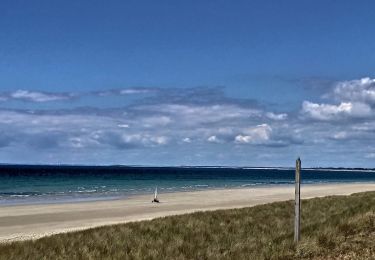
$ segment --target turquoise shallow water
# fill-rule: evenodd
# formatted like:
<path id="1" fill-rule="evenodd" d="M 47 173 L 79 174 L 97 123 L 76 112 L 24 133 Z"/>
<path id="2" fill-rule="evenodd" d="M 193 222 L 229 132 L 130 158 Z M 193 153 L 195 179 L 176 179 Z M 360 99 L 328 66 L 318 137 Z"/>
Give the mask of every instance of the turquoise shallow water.
<path id="1" fill-rule="evenodd" d="M 294 169 L 268 169 L 222 168 L 142 167 L 96 167 L 20 166 L 0 166 L 0 205 L 43 203 L 57 203 L 75 201 L 118 199 L 140 194 L 152 194 L 157 185 L 159 193 L 168 192 L 227 188 L 235 188 L 270 185 L 279 185 L 294 184 Z M 363 170 L 350 171 L 344 170 L 302 170 L 302 184 L 325 183 L 370 182 L 375 182 L 375 172 Z"/>

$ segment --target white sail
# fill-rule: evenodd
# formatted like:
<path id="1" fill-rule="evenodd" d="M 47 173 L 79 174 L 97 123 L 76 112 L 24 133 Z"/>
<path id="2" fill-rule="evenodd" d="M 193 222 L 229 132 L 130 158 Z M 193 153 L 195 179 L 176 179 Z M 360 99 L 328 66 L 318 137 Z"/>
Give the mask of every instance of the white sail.
<path id="1" fill-rule="evenodd" d="M 157 187 L 155 188 L 154 199 L 157 200 L 157 196 L 158 190 L 157 192 Z"/>

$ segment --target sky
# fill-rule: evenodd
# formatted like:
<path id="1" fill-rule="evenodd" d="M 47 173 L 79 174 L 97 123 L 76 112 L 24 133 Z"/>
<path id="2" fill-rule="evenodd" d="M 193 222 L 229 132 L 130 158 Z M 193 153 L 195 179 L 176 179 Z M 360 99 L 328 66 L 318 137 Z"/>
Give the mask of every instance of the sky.
<path id="1" fill-rule="evenodd" d="M 293 166 L 296 158 L 300 155 L 304 167 L 375 167 L 375 30 L 374 1 L 213 1 L 209 0 L 191 1 L 36 1 L 1 0 L 0 5 L 0 163 L 107 165 L 113 164 L 171 166 L 188 165 L 245 166 Z"/>

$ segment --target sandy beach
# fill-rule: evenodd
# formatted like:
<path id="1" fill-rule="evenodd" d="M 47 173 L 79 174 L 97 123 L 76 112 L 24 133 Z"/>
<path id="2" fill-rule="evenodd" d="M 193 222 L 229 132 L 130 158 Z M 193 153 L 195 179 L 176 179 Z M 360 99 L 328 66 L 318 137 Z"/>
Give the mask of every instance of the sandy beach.
<path id="1" fill-rule="evenodd" d="M 259 187 L 240 189 L 231 189 L 173 193 L 159 194 L 160 204 L 151 203 L 152 195 L 135 196 L 127 199 L 107 201 L 55 204 L 0 206 L 0 242 L 38 238 L 53 234 L 85 229 L 105 225 L 144 220 L 171 215 L 188 213 L 199 211 L 246 207 L 277 201 L 294 199 L 294 186 L 289 186 Z M 308 198 L 332 195 L 346 195 L 358 192 L 375 190 L 375 183 L 352 183 L 350 184 L 342 184 L 302 185 L 301 194 L 303 198 Z"/>

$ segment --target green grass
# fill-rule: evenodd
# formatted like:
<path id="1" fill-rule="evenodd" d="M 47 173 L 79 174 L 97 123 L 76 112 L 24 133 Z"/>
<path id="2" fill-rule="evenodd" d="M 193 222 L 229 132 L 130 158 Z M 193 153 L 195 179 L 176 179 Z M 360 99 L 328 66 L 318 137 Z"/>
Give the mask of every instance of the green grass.
<path id="1" fill-rule="evenodd" d="M 0 259 L 375 259 L 375 192 L 368 192 L 355 194 L 350 196 L 336 196 L 306 200 L 302 200 L 302 227 L 301 232 L 302 240 L 298 246 L 293 245 L 293 224 L 294 210 L 292 201 L 274 203 L 247 208 L 204 212 L 161 218 L 153 220 L 96 228 L 84 231 L 56 235 L 33 241 L 26 241 L 0 245 Z"/>

